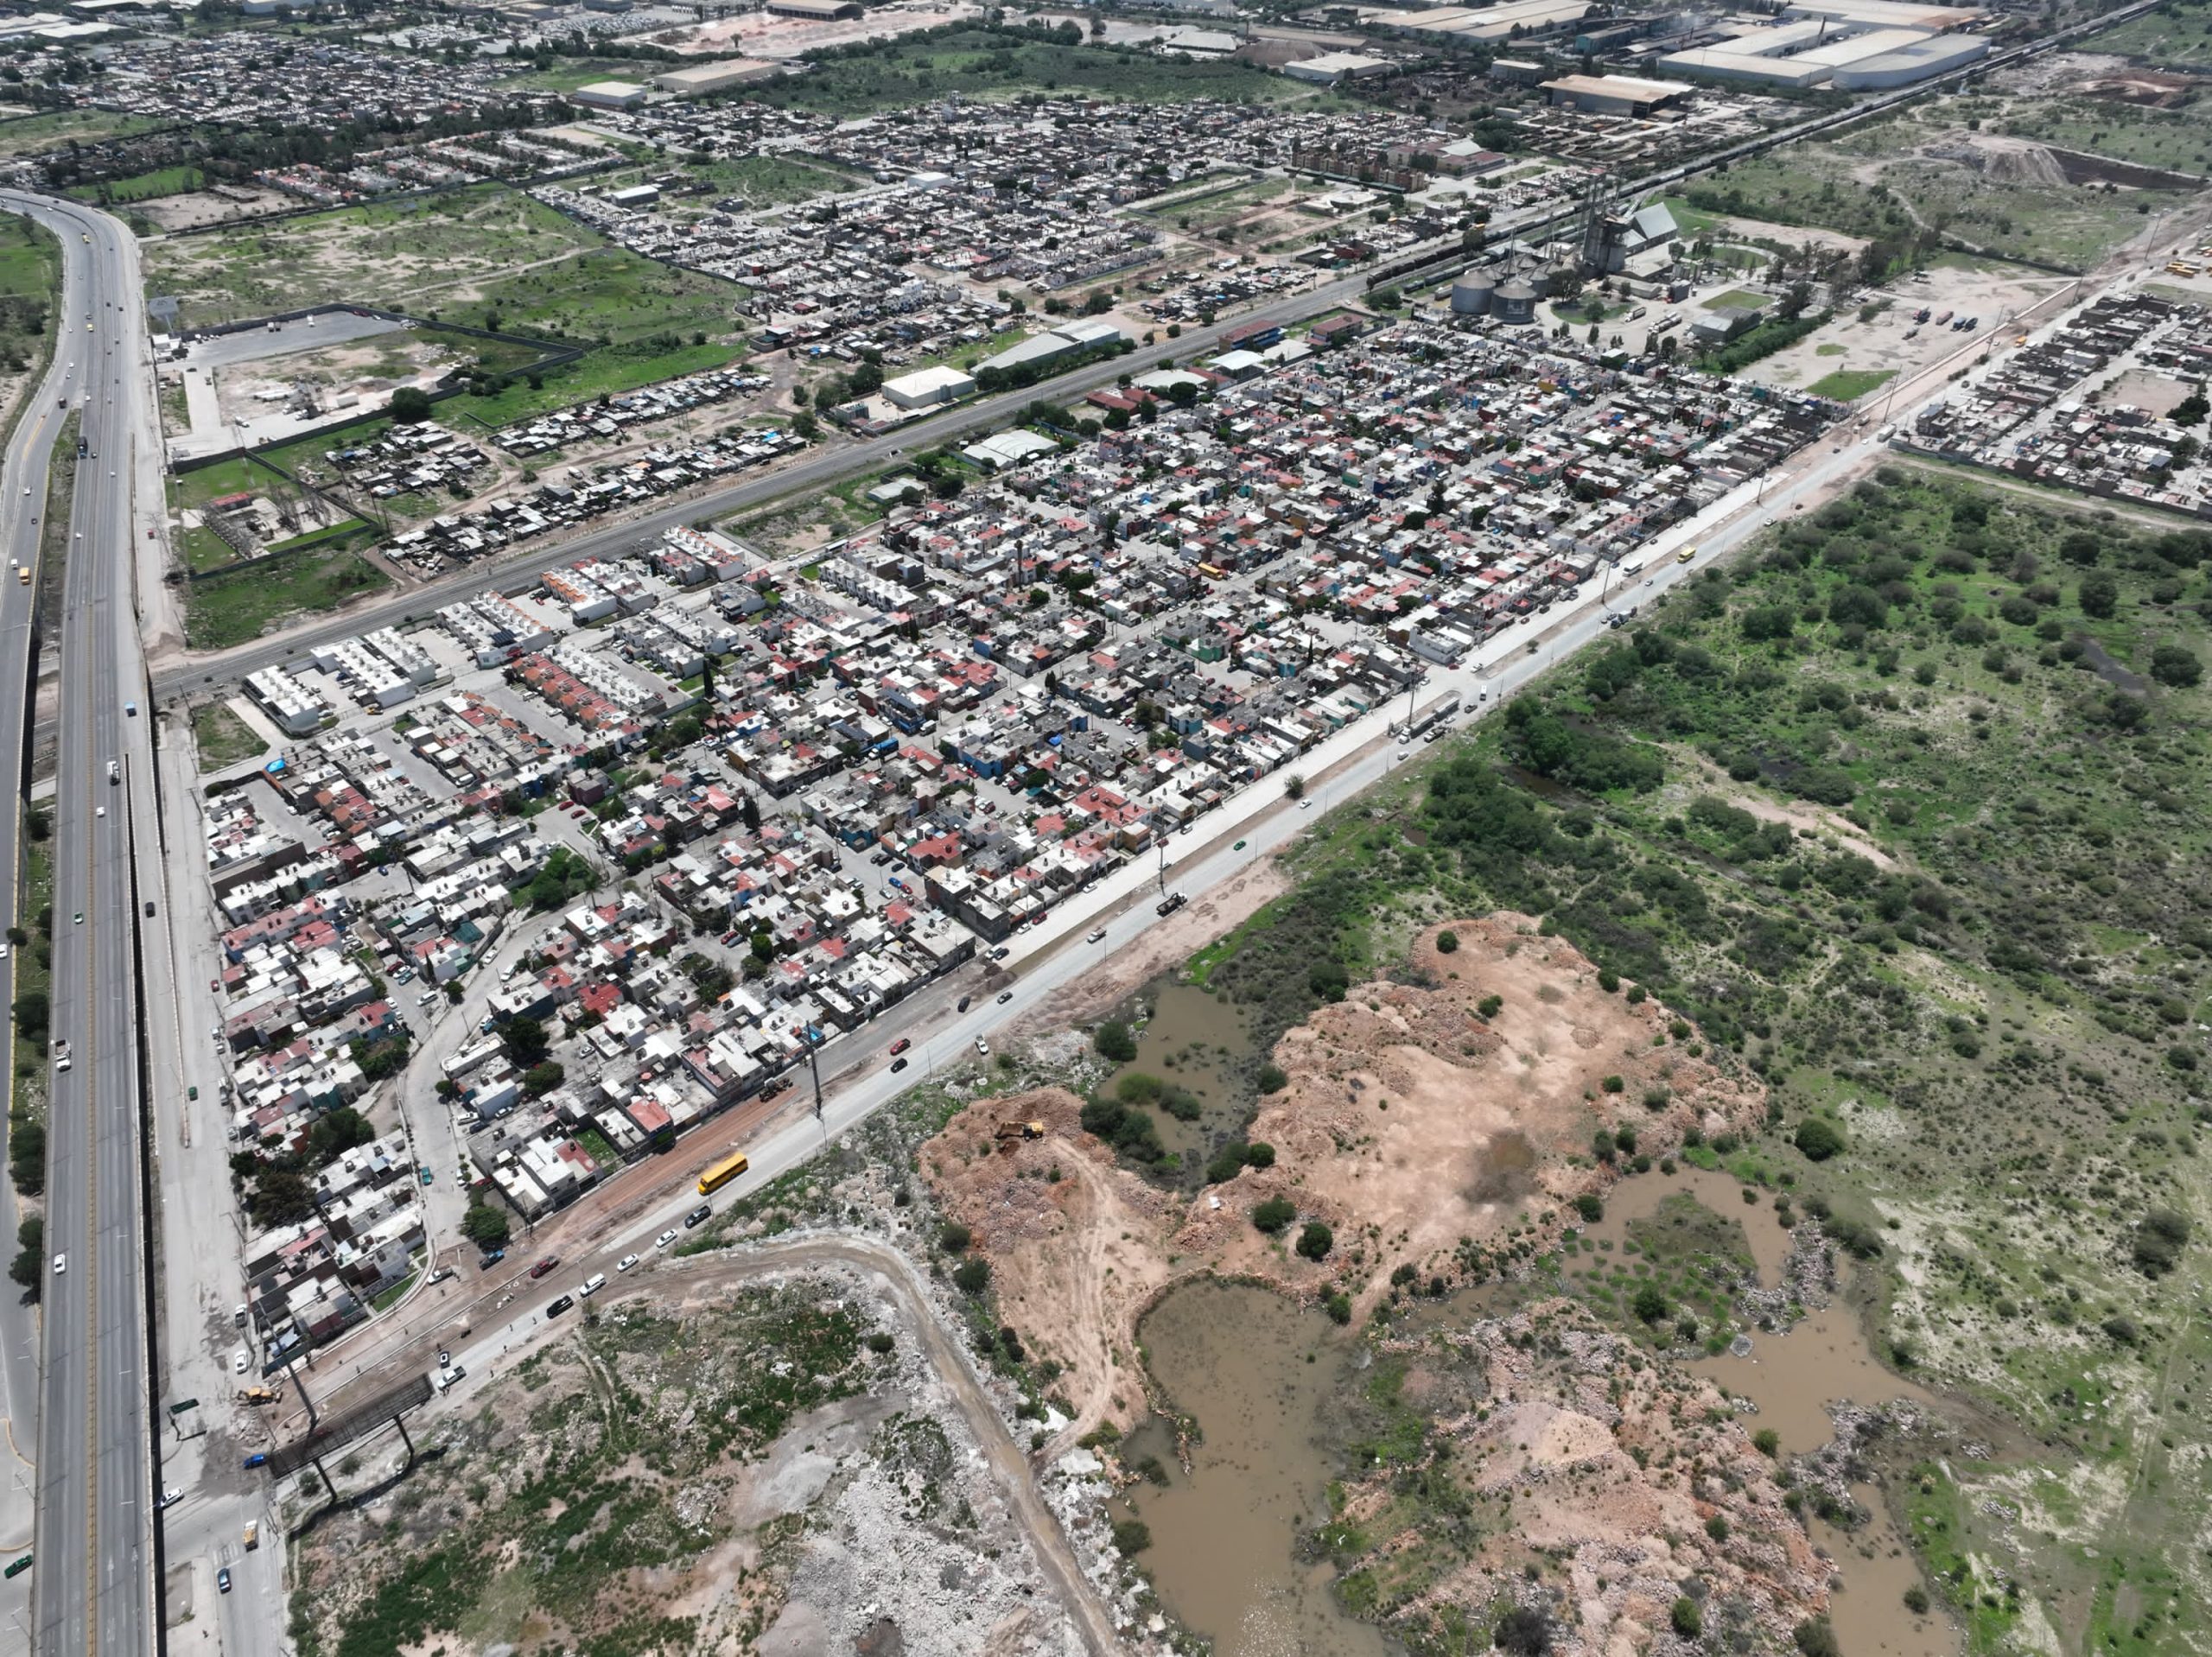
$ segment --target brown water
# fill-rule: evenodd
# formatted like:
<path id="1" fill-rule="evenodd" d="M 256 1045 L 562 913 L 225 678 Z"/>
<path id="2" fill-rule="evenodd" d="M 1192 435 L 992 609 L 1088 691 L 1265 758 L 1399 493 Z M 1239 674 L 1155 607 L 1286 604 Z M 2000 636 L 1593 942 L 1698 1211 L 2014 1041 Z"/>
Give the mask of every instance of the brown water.
<path id="1" fill-rule="evenodd" d="M 1204 1166 L 1216 1146 L 1231 1135 L 1242 1122 L 1253 1093 L 1245 1074 L 1253 1055 L 1251 1030 L 1243 1009 L 1217 1001 L 1211 993 L 1189 984 L 1155 984 L 1142 994 L 1150 1016 L 1138 1043 L 1137 1057 L 1120 1073 L 1144 1072 L 1189 1090 L 1199 1100 L 1203 1113 L 1197 1121 L 1185 1123 L 1156 1107 L 1151 1110 L 1161 1142 L 1187 1169 Z"/>
<path id="2" fill-rule="evenodd" d="M 1325 1317 L 1258 1287 L 1200 1282 L 1176 1289 L 1147 1317 L 1139 1330 L 1148 1367 L 1176 1410 L 1195 1420 L 1198 1433 L 1187 1476 L 1176 1465 L 1168 1434 L 1154 1427 L 1134 1438 L 1127 1451 L 1132 1461 L 1150 1453 L 1168 1470 L 1166 1488 L 1138 1485 L 1128 1505 L 1152 1532 L 1152 1546 L 1141 1558 L 1162 1602 L 1180 1622 L 1212 1641 L 1215 1657 L 1384 1657 L 1398 1649 L 1373 1628 L 1345 1616 L 1334 1598 L 1332 1567 L 1300 1564 L 1295 1552 L 1299 1533 L 1327 1517 L 1325 1490 L 1333 1469 L 1320 1441 L 1319 1412 L 1341 1381 L 1356 1346 Z"/>
<path id="3" fill-rule="evenodd" d="M 1752 1332 L 1749 1354 L 1700 1359 L 1688 1367 L 1758 1407 L 1753 1427 L 1777 1431 L 1783 1456 L 1815 1451 L 1834 1436 L 1827 1404 L 1847 1400 L 1867 1406 L 1906 1398 L 1935 1406 L 1934 1396 L 1879 1363 L 1869 1346 L 1862 1320 L 1847 1304 L 1847 1274 L 1832 1302 L 1779 1336 Z M 1853 1533 L 1842 1532 L 1815 1518 L 1809 1521 L 1814 1543 L 1835 1561 L 1840 1586 L 1833 1592 L 1830 1617 L 1847 1657 L 1950 1657 L 1960 1649 L 1955 1631 L 1942 1616 L 1915 1616 L 1902 1603 L 1905 1590 L 1924 1581 L 1878 1489 L 1865 1484 L 1853 1492 L 1871 1519 Z M 1585 1229 L 1586 1237 L 1622 1248 L 1629 1222 L 1649 1217 L 1669 1194 L 1687 1191 L 1713 1212 L 1741 1222 L 1763 1284 L 1777 1282 L 1791 1235 L 1778 1222 L 1768 1191 L 1756 1206 L 1743 1203 L 1741 1183 L 1725 1174 L 1684 1166 L 1671 1177 L 1655 1171 L 1624 1181 L 1609 1194 L 1605 1220 Z"/>

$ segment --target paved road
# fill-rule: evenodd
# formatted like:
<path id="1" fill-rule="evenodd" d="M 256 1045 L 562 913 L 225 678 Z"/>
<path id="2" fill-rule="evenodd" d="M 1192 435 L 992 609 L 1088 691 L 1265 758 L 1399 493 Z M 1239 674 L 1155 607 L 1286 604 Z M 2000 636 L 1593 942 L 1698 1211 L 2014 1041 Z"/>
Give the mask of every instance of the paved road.
<path id="1" fill-rule="evenodd" d="M 47 1251 L 58 1267 L 47 1278 L 32 1628 L 37 1651 L 134 1657 L 151 1648 L 156 1632 L 139 1099 L 128 782 L 108 780 L 108 764 L 124 759 L 124 700 L 141 695 L 132 590 L 131 447 L 145 393 L 138 369 L 135 248 L 118 222 L 73 205 L 2 194 L 0 202 L 30 213 L 60 233 L 67 257 L 59 353 L 76 368 L 71 397 L 89 454 L 79 463 L 60 627 L 62 666 L 54 842 L 56 856 L 52 1030 L 73 1047 L 73 1068 L 54 1073 L 49 1115 Z"/>
<path id="2" fill-rule="evenodd" d="M 0 770 L 8 782 L 8 803 L 0 806 L 0 868 L 7 872 L 0 927 L 18 924 L 19 822 L 12 797 L 25 778 L 29 686 L 35 668 L 33 651 L 35 587 L 20 583 L 17 568 L 35 564 L 53 448 L 67 416 L 59 405 L 74 382 L 82 348 L 64 332 L 46 377 L 33 390 L 0 465 L 0 502 L 5 502 L 4 537 L 10 566 L 0 581 Z M 33 1475 L 38 1431 L 38 1318 L 35 1308 L 10 1285 L 0 1292 L 0 1555 L 12 1559 L 31 1546 L 35 1508 Z M 20 1215 L 3 1159 L 0 1159 L 0 1248 L 12 1258 Z M 29 1618 L 31 1581 L 21 1577 L 0 1585 L 0 1616 Z M 86 247 L 79 243 L 64 252 L 64 271 L 78 273 L 66 289 L 65 303 L 82 293 Z M 0 1000 L 13 1005 L 15 962 L 13 955 L 0 970 Z M 13 1065 L 7 1067 L 7 1106 L 13 1106 Z M 0 194 L 0 206 L 15 205 Z"/>

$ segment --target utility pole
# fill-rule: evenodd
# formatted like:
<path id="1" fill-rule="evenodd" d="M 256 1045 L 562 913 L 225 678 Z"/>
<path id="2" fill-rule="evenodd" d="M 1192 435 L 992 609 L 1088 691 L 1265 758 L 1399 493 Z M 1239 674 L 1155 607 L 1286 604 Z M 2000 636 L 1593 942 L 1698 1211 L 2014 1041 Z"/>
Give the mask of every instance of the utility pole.
<path id="1" fill-rule="evenodd" d="M 818 1124 L 823 1121 L 823 1098 L 817 1057 L 818 1037 L 810 1027 L 805 1038 L 807 1054 L 814 1095 L 813 1113 Z"/>

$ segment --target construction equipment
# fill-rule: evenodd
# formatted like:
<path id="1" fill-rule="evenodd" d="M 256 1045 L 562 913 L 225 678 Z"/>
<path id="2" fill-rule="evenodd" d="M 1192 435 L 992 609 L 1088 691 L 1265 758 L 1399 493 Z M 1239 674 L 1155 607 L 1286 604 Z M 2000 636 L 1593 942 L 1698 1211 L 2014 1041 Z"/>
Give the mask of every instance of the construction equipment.
<path id="1" fill-rule="evenodd" d="M 282 1401 L 282 1388 L 252 1385 L 239 1389 L 236 1401 L 250 1406 L 273 1405 Z"/>
<path id="2" fill-rule="evenodd" d="M 1041 1139 L 1045 1131 L 1044 1124 L 1039 1121 L 1002 1120 L 997 1123 L 995 1131 L 995 1139 L 1001 1142 Z"/>

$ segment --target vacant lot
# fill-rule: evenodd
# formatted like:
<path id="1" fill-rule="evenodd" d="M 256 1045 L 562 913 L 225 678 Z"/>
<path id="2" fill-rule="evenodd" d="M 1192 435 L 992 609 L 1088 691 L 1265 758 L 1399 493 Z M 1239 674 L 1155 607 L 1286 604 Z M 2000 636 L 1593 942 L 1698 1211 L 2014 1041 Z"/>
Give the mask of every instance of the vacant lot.
<path id="1" fill-rule="evenodd" d="M 63 148 L 72 141 L 84 143 L 150 130 L 165 124 L 154 119 L 92 110 L 79 110 L 20 116 L 0 122 L 0 159 L 10 159 Z"/>
<path id="2" fill-rule="evenodd" d="M 1796 143 L 1731 167 L 1683 192 L 1688 203 L 1701 213 L 1745 216 L 1779 224 L 1827 228 L 1900 247 L 1942 235 L 1986 252 L 2028 257 L 2073 270 L 2086 270 L 2146 225 L 2149 215 L 2188 199 L 2176 194 L 2069 185 L 2057 177 L 2051 158 L 2021 141 L 1909 114 L 1852 130 L 1839 140 Z"/>
<path id="3" fill-rule="evenodd" d="M 1075 43 L 1036 31 L 963 25 L 894 40 L 848 47 L 838 55 L 818 61 L 807 75 L 748 89 L 751 98 L 775 106 L 855 114 L 887 108 L 919 106 L 944 95 L 1007 98 L 1030 90 L 1132 101 L 1169 102 L 1203 97 L 1275 103 L 1315 103 L 1326 96 L 1308 86 L 1241 63 L 1166 59 L 1136 48 Z"/>
<path id="4" fill-rule="evenodd" d="M 255 638 L 300 614 L 329 610 L 391 585 L 390 579 L 356 551 L 314 548 L 233 574 L 192 583 L 185 589 L 187 644 L 194 651 L 219 651 Z"/>
<path id="5" fill-rule="evenodd" d="M 467 404 L 487 425 L 728 362 L 737 352 L 729 342 L 739 289 L 715 278 L 665 266 L 628 252 L 524 196 L 489 186 L 411 204 L 348 209 L 268 227 L 156 244 L 149 249 L 149 290 L 179 295 L 187 327 L 320 303 L 367 302 L 410 311 L 434 319 L 588 346 L 586 357 L 566 367 Z M 466 341 L 461 348 L 494 376 L 515 371 L 524 352 L 493 342 Z"/>
<path id="6" fill-rule="evenodd" d="M 1586 655 L 1401 784 L 1321 823 L 1295 861 L 1301 884 L 1205 960 L 1210 986 L 1283 1019 L 1378 972 L 1417 975 L 1431 961 L 1405 947 L 1406 929 L 1490 904 L 1541 915 L 1630 994 L 1643 987 L 1685 1013 L 1685 1051 L 1764 1079 L 1772 1104 L 1766 1133 L 1698 1151 L 1769 1202 L 1785 1194 L 1870 1264 L 1871 1326 L 1884 1359 L 1990 1412 L 2005 1452 L 1991 1465 L 1918 1470 L 1910 1513 L 1929 1590 L 1965 1626 L 1970 1650 L 2199 1650 L 2210 1576 L 2196 1534 L 2207 1490 L 2207 1436 L 2191 1400 L 2212 1378 L 2212 1337 L 2191 1312 L 2195 1228 L 2212 1215 L 2212 1182 L 2202 1171 L 2212 908 L 2197 873 L 2211 854 L 2212 758 L 2202 664 L 2212 650 L 2211 536 L 2135 524 L 2066 502 L 1894 466 L 1665 600 L 1638 632 Z"/>
<path id="7" fill-rule="evenodd" d="M 2094 35 L 2085 45 L 2097 51 L 2135 57 L 2154 66 L 2212 67 L 2212 9 L 2201 4 L 2173 3 Z"/>

